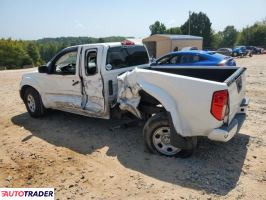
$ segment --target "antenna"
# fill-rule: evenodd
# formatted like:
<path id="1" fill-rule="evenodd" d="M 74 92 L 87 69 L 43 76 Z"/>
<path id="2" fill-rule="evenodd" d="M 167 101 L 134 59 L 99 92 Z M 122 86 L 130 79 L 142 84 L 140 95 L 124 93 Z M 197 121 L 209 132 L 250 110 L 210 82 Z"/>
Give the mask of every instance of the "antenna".
<path id="1" fill-rule="evenodd" d="M 190 36 L 191 29 L 190 28 L 191 22 L 190 21 L 191 11 L 189 11 L 189 29 L 188 33 Z"/>

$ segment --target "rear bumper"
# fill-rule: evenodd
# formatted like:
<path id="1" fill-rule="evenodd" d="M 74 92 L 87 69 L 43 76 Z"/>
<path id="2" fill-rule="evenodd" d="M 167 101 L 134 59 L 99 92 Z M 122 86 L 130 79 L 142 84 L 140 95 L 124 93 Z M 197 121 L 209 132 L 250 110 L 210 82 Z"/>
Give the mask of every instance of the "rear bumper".
<path id="1" fill-rule="evenodd" d="M 246 111 L 249 101 L 248 99 L 244 98 L 240 106 L 239 112 L 236 114 L 234 118 L 229 125 L 224 125 L 219 128 L 217 128 L 210 132 L 209 136 L 207 137 L 211 140 L 225 142 L 229 141 L 232 138 L 238 133 L 244 122 L 246 118 Z"/>

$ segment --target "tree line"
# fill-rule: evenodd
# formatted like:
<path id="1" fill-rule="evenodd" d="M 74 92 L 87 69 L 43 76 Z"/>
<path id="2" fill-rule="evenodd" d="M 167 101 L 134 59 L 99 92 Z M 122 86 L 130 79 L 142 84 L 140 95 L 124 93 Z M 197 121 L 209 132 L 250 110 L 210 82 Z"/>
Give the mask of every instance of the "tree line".
<path id="1" fill-rule="evenodd" d="M 190 30 L 190 35 L 199 36 L 203 37 L 203 49 L 214 49 L 222 47 L 233 47 L 236 45 L 248 45 L 266 47 L 266 18 L 259 22 L 254 23 L 254 25 L 243 28 L 242 31 L 238 31 L 234 26 L 230 25 L 226 27 L 223 31 L 215 32 L 212 27 L 212 24 L 209 18 L 205 13 L 201 12 L 197 13 L 193 12 L 189 18 L 179 27 L 174 27 L 168 28 L 161 22 L 157 21 L 153 24 L 149 26 L 150 32 L 151 30 L 151 35 L 158 34 L 181 34 L 188 35 Z M 190 23 L 190 28 L 188 27 Z"/>
<path id="2" fill-rule="evenodd" d="M 85 37 L 67 37 L 51 38 L 47 38 L 31 41 L 18 40 L 6 39 L 0 39 L 0 69 L 16 69 L 26 67 L 38 66 L 38 65 L 46 63 L 59 51 L 64 48 L 70 46 L 82 44 L 98 43 L 109 42 L 117 42 L 121 41 L 125 39 L 125 37 L 115 36 L 110 37 L 101 38 Z"/>

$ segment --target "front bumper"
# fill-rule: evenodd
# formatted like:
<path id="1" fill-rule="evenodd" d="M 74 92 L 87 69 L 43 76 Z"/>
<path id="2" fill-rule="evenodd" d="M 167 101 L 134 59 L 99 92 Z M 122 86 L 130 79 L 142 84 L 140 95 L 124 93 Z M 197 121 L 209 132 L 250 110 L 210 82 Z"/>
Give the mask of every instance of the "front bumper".
<path id="1" fill-rule="evenodd" d="M 238 133 L 244 122 L 246 118 L 246 113 L 247 107 L 249 103 L 249 99 L 245 98 L 242 101 L 238 112 L 232 120 L 229 125 L 224 125 L 219 128 L 214 129 L 208 136 L 209 139 L 211 140 L 225 142 L 229 141 L 230 139 L 234 137 L 234 135 Z"/>

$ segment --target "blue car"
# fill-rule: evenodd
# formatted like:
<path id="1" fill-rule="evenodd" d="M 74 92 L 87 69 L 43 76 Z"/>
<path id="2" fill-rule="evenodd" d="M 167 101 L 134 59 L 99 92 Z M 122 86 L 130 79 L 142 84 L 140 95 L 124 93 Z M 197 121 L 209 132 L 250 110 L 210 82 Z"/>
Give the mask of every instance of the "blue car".
<path id="1" fill-rule="evenodd" d="M 173 52 L 163 56 L 151 64 L 151 66 L 203 66 L 236 66 L 236 63 L 232 57 L 226 56 L 223 55 L 215 52 L 207 51 L 200 51 L 194 50 L 192 51 L 185 51 Z"/>
<path id="2" fill-rule="evenodd" d="M 233 50 L 232 54 L 234 57 L 239 56 L 243 57 L 244 56 L 248 56 L 252 57 L 252 51 L 247 49 L 246 46 L 236 46 Z"/>

